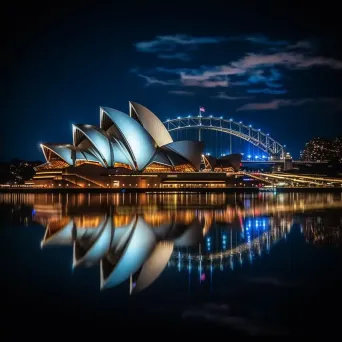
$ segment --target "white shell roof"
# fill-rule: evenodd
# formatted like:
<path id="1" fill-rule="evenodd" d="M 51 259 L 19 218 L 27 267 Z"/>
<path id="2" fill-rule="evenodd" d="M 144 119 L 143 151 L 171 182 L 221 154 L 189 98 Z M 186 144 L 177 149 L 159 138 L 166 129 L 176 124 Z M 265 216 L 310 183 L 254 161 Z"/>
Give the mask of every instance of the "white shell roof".
<path id="1" fill-rule="evenodd" d="M 142 169 L 147 165 L 154 154 L 157 147 L 155 142 L 146 130 L 136 121 L 129 116 L 117 110 L 106 107 L 102 107 L 103 112 L 109 116 L 116 128 L 121 134 L 124 141 L 122 141 L 136 163 L 138 170 Z"/>
<path id="2" fill-rule="evenodd" d="M 89 140 L 99 153 L 103 159 L 108 165 L 112 165 L 113 163 L 112 155 L 111 150 L 111 145 L 108 137 L 106 132 L 95 126 L 85 124 L 79 125 L 73 125 L 73 135 L 74 145 L 79 145 L 80 141 L 78 141 L 77 136 L 77 129 Z"/>
<path id="3" fill-rule="evenodd" d="M 159 147 L 173 142 L 173 139 L 164 125 L 156 115 L 147 108 L 137 103 L 129 101 L 129 106 L 130 116 L 140 122 L 143 126 L 153 138 L 155 140 Z"/>
<path id="4" fill-rule="evenodd" d="M 175 152 L 186 159 L 187 160 L 198 170 L 199 170 L 200 166 L 202 153 L 203 151 L 204 145 L 202 142 L 192 141 L 177 141 L 169 144 L 163 147 L 163 149 L 167 149 L 171 150 Z"/>

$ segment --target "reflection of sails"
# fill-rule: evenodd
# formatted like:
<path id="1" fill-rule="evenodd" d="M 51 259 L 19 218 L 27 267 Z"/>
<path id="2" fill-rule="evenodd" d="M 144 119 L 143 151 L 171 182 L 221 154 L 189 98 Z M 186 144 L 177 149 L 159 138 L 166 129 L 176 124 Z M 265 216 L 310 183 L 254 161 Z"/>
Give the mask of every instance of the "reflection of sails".
<path id="1" fill-rule="evenodd" d="M 165 223 L 157 227 L 153 227 L 145 221 L 144 217 L 137 215 L 133 216 L 130 222 L 126 225 L 114 228 L 113 217 L 105 215 L 99 220 L 96 227 L 86 227 L 86 221 L 79 227 L 79 220 L 72 219 L 65 223 L 61 229 L 51 229 L 48 224 L 41 246 L 56 245 L 73 245 L 73 266 L 92 266 L 100 263 L 101 277 L 101 288 L 107 288 L 116 286 L 130 278 L 130 292 L 135 293 L 149 286 L 160 274 L 166 266 L 172 254 L 174 246 L 189 246 L 198 242 L 202 237 L 202 226 L 196 218 L 189 225 L 173 221 Z"/>

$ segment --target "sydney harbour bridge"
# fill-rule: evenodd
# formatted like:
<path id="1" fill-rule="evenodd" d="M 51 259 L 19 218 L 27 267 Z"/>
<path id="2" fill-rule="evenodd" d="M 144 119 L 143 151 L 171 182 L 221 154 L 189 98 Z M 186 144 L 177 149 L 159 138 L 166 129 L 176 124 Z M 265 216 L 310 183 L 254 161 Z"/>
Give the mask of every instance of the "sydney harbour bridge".
<path id="1" fill-rule="evenodd" d="M 260 129 L 256 129 L 251 125 L 247 125 L 240 121 L 234 121 L 232 118 L 228 119 L 211 115 L 203 116 L 200 112 L 197 116 L 190 115 L 183 117 L 178 117 L 174 119 L 167 119 L 164 123 L 168 130 L 173 136 L 175 140 L 180 140 L 180 133 L 186 133 L 190 131 L 195 131 L 196 139 L 208 143 L 203 136 L 205 131 L 211 131 L 216 132 L 216 144 L 222 147 L 219 149 L 221 153 L 216 153 L 216 157 L 234 153 L 234 151 L 243 155 L 243 164 L 251 163 L 274 164 L 284 163 L 284 169 L 286 170 L 291 168 L 293 164 L 309 163 L 297 160 L 292 160 L 291 156 L 286 150 L 286 145 L 282 144 L 265 132 Z M 256 152 L 244 153 L 243 148 L 237 146 L 234 150 L 234 143 L 238 146 L 238 140 L 247 142 L 255 148 Z M 228 136 L 228 139 L 223 136 Z"/>
<path id="2" fill-rule="evenodd" d="M 229 154 L 236 153 L 242 154 L 242 166 L 254 165 L 269 166 L 278 166 L 277 171 L 270 173 L 252 173 L 240 172 L 248 176 L 261 181 L 267 184 L 276 184 L 280 182 L 286 182 L 298 186 L 312 186 L 316 187 L 333 185 L 338 186 L 342 186 L 342 178 L 331 178 L 323 176 L 315 176 L 295 174 L 286 172 L 301 164 L 312 166 L 312 164 L 325 164 L 329 161 L 309 161 L 293 160 L 291 155 L 286 149 L 286 145 L 282 144 L 267 133 L 250 125 L 246 125 L 241 121 L 235 121 L 233 118 L 227 119 L 222 116 L 206 115 L 200 111 L 197 115 L 189 115 L 172 119 L 168 119 L 163 123 L 175 140 L 192 139 L 205 142 L 205 149 L 204 154 L 208 155 L 212 154 L 208 150 L 208 145 L 214 156 L 218 158 Z M 210 136 L 207 132 L 215 134 Z M 248 146 L 247 149 L 242 143 Z"/>
<path id="3" fill-rule="evenodd" d="M 267 134 L 258 129 L 253 128 L 252 125 L 245 125 L 242 121 L 237 122 L 232 119 L 227 120 L 222 117 L 206 116 L 199 115 L 195 116 L 188 115 L 187 117 L 177 117 L 176 119 L 168 120 L 164 122 L 169 132 L 175 132 L 183 130 L 196 129 L 198 134 L 198 140 L 202 141 L 202 130 L 208 130 L 220 132 L 230 135 L 230 138 L 233 136 L 244 140 L 257 147 L 271 158 L 275 160 L 279 160 L 285 157 L 285 146 L 281 144 Z M 229 144 L 229 152 L 232 153 L 233 144 L 231 138 Z"/>

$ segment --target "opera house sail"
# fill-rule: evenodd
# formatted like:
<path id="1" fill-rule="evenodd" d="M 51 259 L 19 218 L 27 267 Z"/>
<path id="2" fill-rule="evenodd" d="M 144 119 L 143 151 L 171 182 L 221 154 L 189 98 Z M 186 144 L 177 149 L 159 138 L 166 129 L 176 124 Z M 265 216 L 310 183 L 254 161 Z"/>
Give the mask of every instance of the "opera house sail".
<path id="1" fill-rule="evenodd" d="M 99 126 L 84 124 L 73 124 L 72 129 L 72 143 L 60 144 L 44 143 L 40 145 L 47 163 L 36 167 L 36 174 L 29 184 L 39 185 L 45 187 L 123 187 L 161 187 L 166 178 L 166 174 L 175 173 L 191 173 L 195 174 L 200 171 L 204 146 L 203 142 L 186 140 L 180 141 L 174 141 L 167 129 L 155 114 L 145 107 L 134 102 L 129 102 L 129 114 L 107 107 L 100 107 L 100 121 Z M 224 185 L 224 181 L 219 179 L 217 184 Z M 181 180 L 174 186 L 180 186 Z M 171 186 L 171 181 L 164 186 Z"/>

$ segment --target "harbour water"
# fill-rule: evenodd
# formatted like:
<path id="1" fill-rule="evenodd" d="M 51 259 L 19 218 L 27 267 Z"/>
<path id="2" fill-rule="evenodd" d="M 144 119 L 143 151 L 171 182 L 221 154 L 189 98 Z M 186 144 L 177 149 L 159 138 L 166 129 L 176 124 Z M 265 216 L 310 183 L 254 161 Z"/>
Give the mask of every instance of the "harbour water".
<path id="1" fill-rule="evenodd" d="M 226 331 L 231 335 L 305 335 L 330 334 L 339 330 L 339 316 L 335 312 L 341 303 L 342 262 L 342 196 L 338 193 L 266 193 L 195 194 L 0 194 L 0 230 L 3 309 L 6 314 L 0 323 L 2 332 L 7 332 L 14 338 L 21 331 L 10 328 L 13 323 L 27 325 L 36 332 L 52 328 L 60 333 L 69 329 L 81 336 L 96 327 L 101 334 L 115 326 L 120 327 L 195 332 L 210 329 Z"/>

